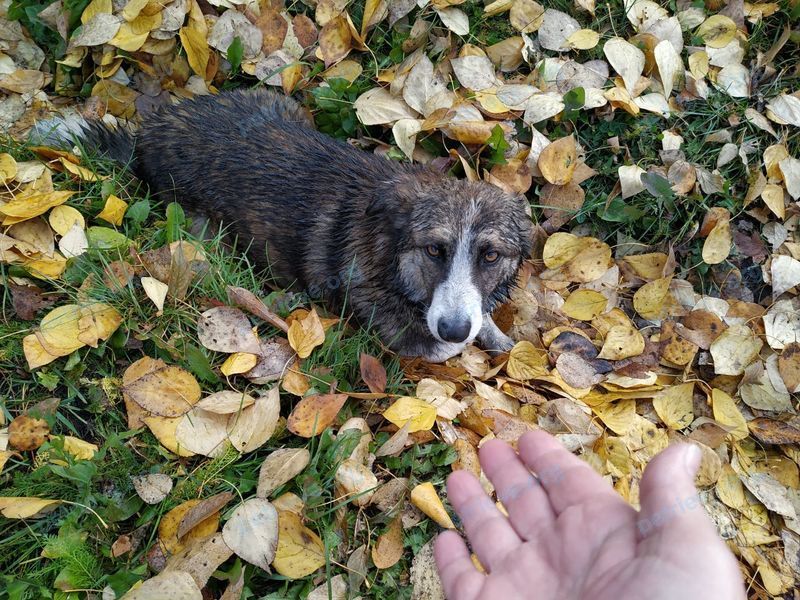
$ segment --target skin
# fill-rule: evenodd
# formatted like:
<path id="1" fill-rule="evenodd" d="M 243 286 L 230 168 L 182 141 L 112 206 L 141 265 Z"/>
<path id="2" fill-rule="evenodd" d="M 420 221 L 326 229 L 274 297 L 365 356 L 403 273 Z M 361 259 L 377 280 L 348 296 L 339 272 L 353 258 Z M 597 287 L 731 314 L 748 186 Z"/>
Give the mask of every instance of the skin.
<path id="1" fill-rule="evenodd" d="M 474 565 L 463 539 L 454 531 L 443 532 L 436 541 L 435 557 L 446 596 L 452 600 L 535 598 L 539 600 L 589 599 L 594 600 L 674 599 L 687 600 L 745 600 L 746 594 L 738 565 L 699 502 L 693 480 L 701 459 L 697 447 L 686 444 L 672 445 L 652 460 L 645 470 L 640 489 L 641 511 L 637 512 L 592 468 L 566 450 L 556 439 L 542 431 L 528 432 L 519 440 L 519 454 L 502 441 L 490 440 L 479 451 L 482 469 L 493 484 L 510 517 L 503 516 L 471 473 L 456 470 L 447 481 L 448 498 L 461 518 L 470 544 L 487 573 L 481 573 Z"/>

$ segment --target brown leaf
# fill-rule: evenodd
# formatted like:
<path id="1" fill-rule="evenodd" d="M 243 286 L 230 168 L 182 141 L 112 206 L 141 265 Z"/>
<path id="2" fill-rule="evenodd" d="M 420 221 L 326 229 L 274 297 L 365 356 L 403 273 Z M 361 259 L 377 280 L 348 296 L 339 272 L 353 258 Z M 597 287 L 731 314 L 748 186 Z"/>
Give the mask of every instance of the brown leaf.
<path id="1" fill-rule="evenodd" d="M 295 407 L 287 420 L 287 428 L 296 435 L 309 438 L 319 434 L 333 422 L 348 398 L 348 394 L 322 394 L 303 398 Z"/>
<path id="2" fill-rule="evenodd" d="M 8 442 L 10 446 L 18 450 L 23 451 L 35 450 L 44 444 L 50 431 L 49 426 L 45 420 L 25 415 L 21 415 L 14 419 L 9 426 L 8 431 Z"/>
<path id="3" fill-rule="evenodd" d="M 8 280 L 6 283 L 11 292 L 12 300 L 12 305 L 17 317 L 23 320 L 33 320 L 37 311 L 52 305 L 56 300 L 55 295 L 50 295 L 46 296 L 45 290 L 34 285 L 18 285 Z"/>
<path id="4" fill-rule="evenodd" d="M 211 537 L 188 546 L 168 559 L 164 573 L 174 571 L 186 572 L 190 575 L 199 588 L 203 588 L 206 584 L 215 570 L 233 554 L 232 550 L 225 544 L 222 533 L 217 533 Z"/>
<path id="5" fill-rule="evenodd" d="M 181 520 L 177 530 L 177 535 L 180 539 L 197 525 L 219 511 L 230 501 L 233 496 L 232 492 L 223 492 L 200 501 L 190 508 L 186 513 Z"/>
<path id="6" fill-rule="evenodd" d="M 267 308 L 265 304 L 254 294 L 244 288 L 233 286 L 228 286 L 227 289 L 229 300 L 234 304 L 269 323 L 275 327 L 287 333 L 290 328 L 285 321 Z"/>
<path id="7" fill-rule="evenodd" d="M 403 530 L 401 517 L 398 515 L 392 520 L 384 533 L 379 536 L 376 543 L 373 547 L 371 553 L 373 562 L 378 569 L 387 569 L 395 565 L 401 559 L 403 552 Z"/>
<path id="8" fill-rule="evenodd" d="M 387 375 L 385 369 L 378 359 L 363 352 L 360 356 L 360 369 L 362 378 L 372 393 L 384 394 L 387 382 Z"/>
<path id="9" fill-rule="evenodd" d="M 748 426 L 751 433 L 757 438 L 763 442 L 769 444 L 800 444 L 800 426 L 787 422 L 761 417 L 749 421 Z"/>

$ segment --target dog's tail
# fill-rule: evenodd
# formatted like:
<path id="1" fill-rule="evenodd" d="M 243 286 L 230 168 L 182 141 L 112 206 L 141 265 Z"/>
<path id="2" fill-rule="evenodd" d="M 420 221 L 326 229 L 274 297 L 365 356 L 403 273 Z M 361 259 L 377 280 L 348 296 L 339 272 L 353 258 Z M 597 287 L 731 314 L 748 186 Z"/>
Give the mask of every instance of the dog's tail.
<path id="1" fill-rule="evenodd" d="M 109 158 L 122 165 L 130 167 L 136 173 L 135 146 L 135 135 L 123 126 L 118 126 L 114 128 L 99 120 L 87 120 L 76 115 L 36 122 L 29 135 L 29 142 L 38 145 L 44 145 L 60 148 L 69 148 L 77 143 L 88 152 Z"/>

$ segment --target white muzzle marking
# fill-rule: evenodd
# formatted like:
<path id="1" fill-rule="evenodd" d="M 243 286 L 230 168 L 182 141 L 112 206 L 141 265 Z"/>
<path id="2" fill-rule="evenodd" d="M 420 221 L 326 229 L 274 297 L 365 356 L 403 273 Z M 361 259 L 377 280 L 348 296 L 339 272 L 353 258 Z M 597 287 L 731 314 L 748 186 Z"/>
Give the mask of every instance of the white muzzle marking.
<path id="1" fill-rule="evenodd" d="M 461 239 L 456 249 L 447 277 L 435 290 L 431 304 L 427 312 L 427 325 L 432 335 L 438 340 L 445 343 L 450 343 L 439 335 L 439 323 L 441 318 L 452 319 L 470 319 L 470 329 L 468 337 L 461 343 L 465 345 L 474 340 L 482 326 L 482 297 L 472 280 L 472 274 L 469 239 Z"/>

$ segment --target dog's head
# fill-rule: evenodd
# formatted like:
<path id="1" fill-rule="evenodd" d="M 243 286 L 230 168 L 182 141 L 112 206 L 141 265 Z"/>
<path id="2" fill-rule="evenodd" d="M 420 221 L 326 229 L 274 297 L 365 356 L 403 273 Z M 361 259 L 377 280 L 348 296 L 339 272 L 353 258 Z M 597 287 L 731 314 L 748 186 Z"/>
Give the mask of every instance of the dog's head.
<path id="1" fill-rule="evenodd" d="M 489 313 L 498 302 L 506 298 L 522 261 L 530 252 L 531 221 L 527 211 L 527 202 L 523 196 L 508 194 L 488 183 L 466 181 L 434 174 L 417 173 L 402 178 L 388 186 L 382 188 L 382 197 L 375 200 L 368 209 L 368 213 L 378 216 L 392 228 L 397 245 L 397 262 L 396 275 L 399 289 L 408 299 L 424 308 L 428 327 L 432 335 L 440 341 L 457 343 L 473 341 L 481 328 L 484 314 Z"/>

